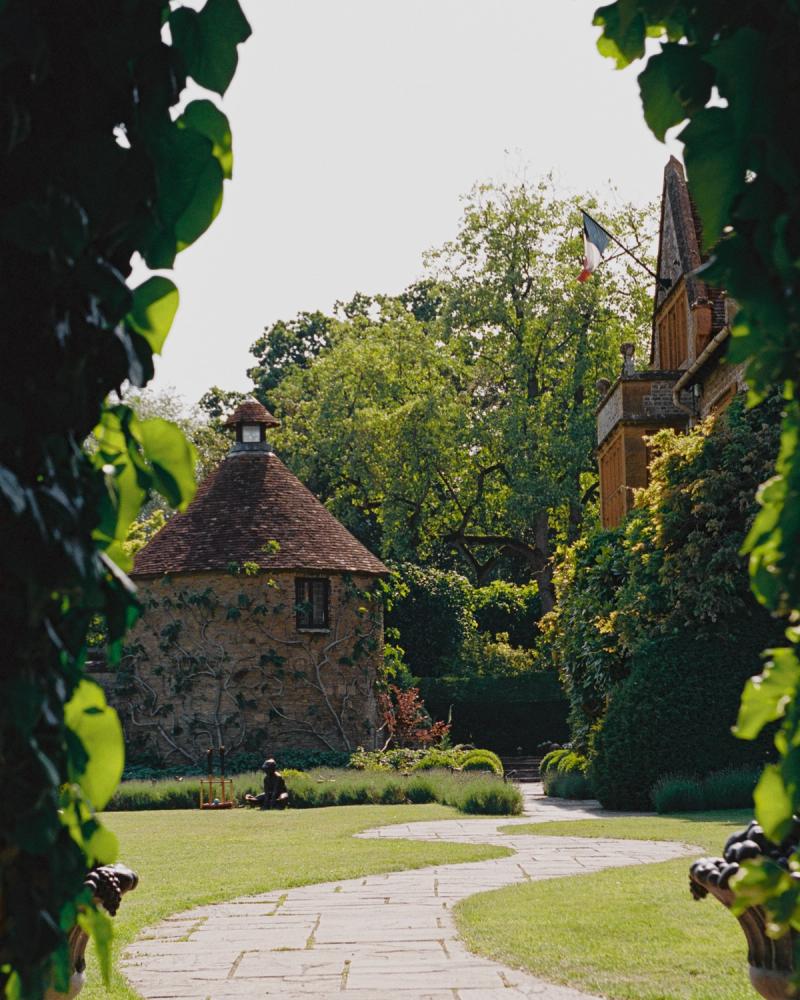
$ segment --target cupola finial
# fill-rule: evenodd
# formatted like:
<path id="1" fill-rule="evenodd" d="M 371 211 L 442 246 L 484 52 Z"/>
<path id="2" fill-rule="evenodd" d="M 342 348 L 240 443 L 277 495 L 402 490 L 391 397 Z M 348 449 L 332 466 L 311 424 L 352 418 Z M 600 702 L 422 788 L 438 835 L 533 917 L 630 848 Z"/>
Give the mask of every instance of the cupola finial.
<path id="1" fill-rule="evenodd" d="M 250 397 L 239 404 L 225 422 L 225 426 L 235 428 L 236 441 L 232 449 L 232 453 L 238 453 L 254 451 L 272 451 L 266 437 L 266 428 L 280 426 L 280 422 L 255 398 Z"/>

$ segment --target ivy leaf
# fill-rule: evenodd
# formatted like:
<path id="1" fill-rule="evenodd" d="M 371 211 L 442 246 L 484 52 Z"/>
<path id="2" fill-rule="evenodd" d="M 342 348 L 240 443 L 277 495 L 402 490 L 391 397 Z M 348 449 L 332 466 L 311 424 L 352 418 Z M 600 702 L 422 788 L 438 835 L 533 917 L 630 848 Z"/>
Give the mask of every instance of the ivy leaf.
<path id="1" fill-rule="evenodd" d="M 199 13 L 182 6 L 169 15 L 173 44 L 183 56 L 187 72 L 198 84 L 222 95 L 230 84 L 238 62 L 237 45 L 245 41 L 251 34 L 251 29 L 237 0 L 209 0 Z"/>
<path id="2" fill-rule="evenodd" d="M 782 717 L 789 702 L 794 696 L 800 682 L 800 662 L 791 648 L 779 648 L 771 651 L 771 658 L 760 675 L 753 677 L 748 681 L 743 694 L 734 734 L 741 739 L 754 739 L 761 731 L 765 725 Z"/>
<path id="3" fill-rule="evenodd" d="M 179 302 L 178 289 L 172 281 L 162 276 L 153 276 L 133 290 L 133 306 L 126 318 L 127 324 L 147 341 L 153 353 L 160 354 L 176 313 Z"/>
<path id="4" fill-rule="evenodd" d="M 140 434 L 144 456 L 152 471 L 154 488 L 163 495 L 170 505 L 182 510 L 190 503 L 196 493 L 195 468 L 197 460 L 197 452 L 194 446 L 177 426 L 162 418 L 150 418 L 139 423 Z"/>
<path id="5" fill-rule="evenodd" d="M 689 46 L 670 43 L 663 45 L 660 53 L 650 58 L 645 69 L 638 77 L 646 122 L 656 137 L 663 142 L 667 130 L 704 106 L 710 95 L 713 78 L 712 68 L 702 61 L 697 50 Z"/>
<path id="6" fill-rule="evenodd" d="M 210 100 L 198 100 L 190 103 L 177 121 L 179 127 L 191 129 L 210 139 L 213 144 L 212 153 L 220 164 L 224 179 L 231 179 L 233 162 L 232 137 L 228 118 Z"/>
<path id="7" fill-rule="evenodd" d="M 108 705 L 102 688 L 94 682 L 84 679 L 78 685 L 71 699 L 65 706 L 65 724 L 78 737 L 88 756 L 83 773 L 70 774 L 70 779 L 78 783 L 95 811 L 101 811 L 109 801 L 121 778 L 124 765 L 124 744 L 122 730 L 116 711 Z"/>

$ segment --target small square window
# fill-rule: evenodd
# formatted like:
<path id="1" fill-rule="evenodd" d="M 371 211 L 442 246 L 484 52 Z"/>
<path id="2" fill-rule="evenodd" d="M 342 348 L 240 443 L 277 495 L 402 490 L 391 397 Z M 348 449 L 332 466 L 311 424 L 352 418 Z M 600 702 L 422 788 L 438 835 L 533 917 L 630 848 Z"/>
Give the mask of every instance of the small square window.
<path id="1" fill-rule="evenodd" d="M 296 620 L 298 629 L 329 629 L 329 580 L 318 578 L 296 578 Z"/>
<path id="2" fill-rule="evenodd" d="M 242 441 L 245 443 L 259 443 L 261 439 L 261 427 L 257 424 L 253 425 L 243 424 L 242 429 Z"/>

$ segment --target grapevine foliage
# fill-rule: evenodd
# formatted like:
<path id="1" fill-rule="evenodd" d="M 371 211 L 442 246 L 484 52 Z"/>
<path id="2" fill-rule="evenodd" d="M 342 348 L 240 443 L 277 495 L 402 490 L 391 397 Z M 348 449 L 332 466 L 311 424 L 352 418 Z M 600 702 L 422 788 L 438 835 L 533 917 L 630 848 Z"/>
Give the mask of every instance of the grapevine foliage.
<path id="1" fill-rule="evenodd" d="M 236 68 L 237 48 L 250 30 L 236 0 L 208 0 L 200 11 L 171 7 L 167 0 L 81 0 L 67 5 L 43 0 L 6 0 L 0 4 L 0 274 L 0 302 L 6 334 L 3 395 L 0 399 L 0 591 L 5 618 L 5 658 L 0 678 L 0 759 L 4 804 L 0 820 L 0 851 L 3 859 L 0 904 L 0 984 L 8 997 L 38 998 L 50 981 L 63 990 L 69 973 L 64 932 L 78 920 L 108 946 L 106 918 L 90 906 L 82 886 L 88 865 L 113 859 L 117 844 L 97 818 L 121 775 L 123 751 L 119 722 L 96 685 L 84 676 L 87 627 L 97 613 L 105 617 L 113 657 L 136 614 L 136 600 L 123 571 L 129 564 L 121 543 L 144 498 L 155 489 L 176 506 L 186 505 L 194 492 L 193 451 L 177 428 L 160 419 L 138 421 L 130 407 L 105 403 L 113 389 L 147 384 L 177 307 L 178 289 L 162 275 L 130 288 L 131 260 L 137 252 L 151 268 L 171 268 L 177 253 L 201 235 L 218 211 L 232 164 L 230 128 L 224 115 L 210 99 L 194 100 L 172 117 L 188 77 L 221 96 Z M 94 448 L 83 447 L 95 427 Z"/>
<path id="2" fill-rule="evenodd" d="M 788 645 L 770 651 L 764 673 L 747 684 L 736 730 L 742 738 L 754 738 L 769 721 L 783 720 L 776 742 L 781 759 L 765 770 L 755 795 L 757 815 L 768 837 L 780 842 L 791 829 L 793 813 L 800 812 L 800 663 L 797 653 L 800 612 L 800 283 L 800 141 L 792 125 L 800 110 L 800 2 L 754 4 L 747 0 L 619 0 L 598 9 L 594 22 L 603 28 L 598 48 L 622 67 L 645 56 L 646 38 L 659 40 L 639 77 L 645 120 L 659 139 L 670 128 L 686 121 L 680 133 L 690 189 L 702 223 L 705 248 L 714 251 L 704 277 L 727 290 L 741 307 L 733 323 L 732 359 L 747 362 L 751 397 L 758 400 L 777 387 L 785 398 L 780 452 L 774 475 L 759 490 L 760 510 L 746 542 L 753 590 L 763 605 L 788 617 Z M 742 888 L 749 902 L 767 905 L 776 935 L 800 924 L 800 883 L 788 881 L 765 864 L 751 863 Z"/>

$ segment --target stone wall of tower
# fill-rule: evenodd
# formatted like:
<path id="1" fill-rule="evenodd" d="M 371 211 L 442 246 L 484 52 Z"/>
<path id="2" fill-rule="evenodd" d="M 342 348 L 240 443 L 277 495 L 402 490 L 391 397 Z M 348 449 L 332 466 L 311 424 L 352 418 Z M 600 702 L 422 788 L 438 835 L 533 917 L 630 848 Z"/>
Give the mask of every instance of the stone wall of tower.
<path id="1" fill-rule="evenodd" d="M 374 745 L 378 723 L 375 686 L 383 655 L 382 608 L 374 593 L 375 577 L 330 574 L 329 629 L 297 629 L 295 579 L 325 574 L 281 571 L 247 576 L 213 572 L 179 574 L 171 578 L 137 580 L 145 611 L 130 635 L 121 669 L 104 684 L 124 724 L 129 760 L 177 763 L 200 760 L 207 747 L 223 744 L 231 753 L 241 750 L 278 754 L 288 748 L 349 750 Z"/>

